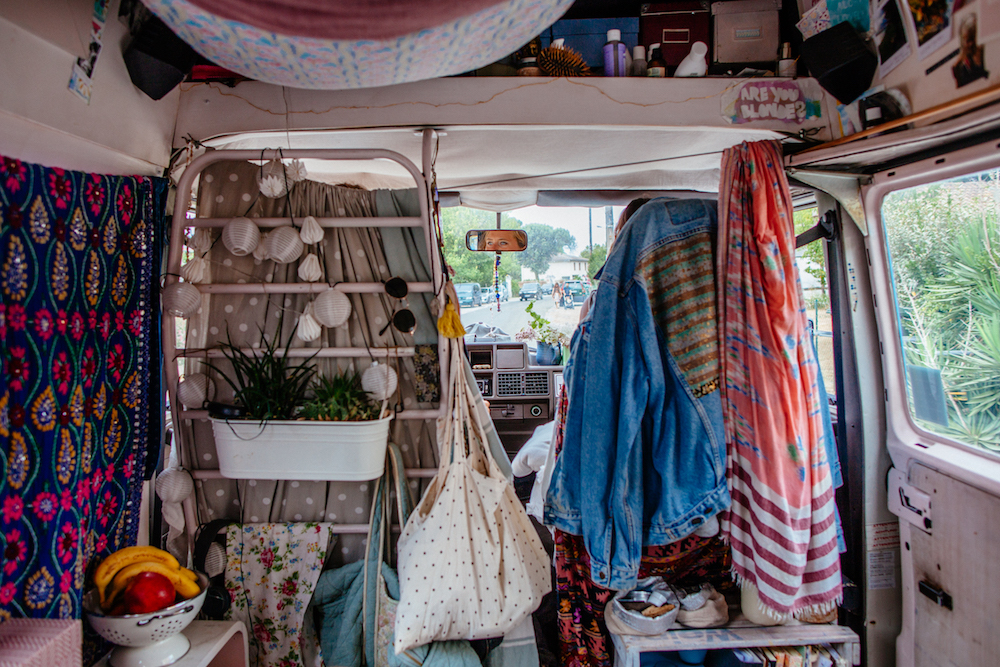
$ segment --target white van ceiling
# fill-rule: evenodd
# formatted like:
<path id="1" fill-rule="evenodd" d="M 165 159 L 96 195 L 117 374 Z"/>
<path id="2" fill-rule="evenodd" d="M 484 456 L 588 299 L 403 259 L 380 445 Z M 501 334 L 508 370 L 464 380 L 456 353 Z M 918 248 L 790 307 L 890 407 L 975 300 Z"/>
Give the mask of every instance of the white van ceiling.
<path id="1" fill-rule="evenodd" d="M 718 191 L 721 151 L 743 141 L 782 138 L 780 132 L 736 127 L 685 127 L 485 125 L 444 127 L 438 143 L 436 165 L 438 190 L 458 194 L 462 204 L 490 210 L 509 210 L 538 203 L 556 203 L 582 191 L 605 191 L 605 195 L 594 193 L 595 198 L 607 197 L 606 191 L 687 191 L 714 193 Z M 413 128 L 381 128 L 377 129 L 245 133 L 219 137 L 203 142 L 216 149 L 315 148 L 378 148 L 396 151 L 421 166 L 421 137 Z M 401 167 L 388 161 L 366 163 L 361 173 L 357 161 L 311 161 L 306 164 L 311 179 L 333 183 L 349 183 L 368 188 L 411 188 L 414 182 Z M 566 197 L 553 197 L 552 192 L 565 192 Z M 538 197 L 539 190 L 549 195 Z"/>

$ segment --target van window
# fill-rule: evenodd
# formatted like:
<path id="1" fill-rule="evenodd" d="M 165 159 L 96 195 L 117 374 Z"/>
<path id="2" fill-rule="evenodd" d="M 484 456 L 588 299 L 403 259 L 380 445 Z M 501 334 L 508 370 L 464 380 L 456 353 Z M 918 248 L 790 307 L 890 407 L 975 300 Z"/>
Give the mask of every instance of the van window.
<path id="1" fill-rule="evenodd" d="M 916 425 L 928 431 L 1000 453 L 1000 228 L 997 221 L 1000 208 L 1000 169 L 896 191 L 884 198 L 881 210 L 890 259 L 906 376 L 908 407 Z"/>
<path id="2" fill-rule="evenodd" d="M 813 340 L 817 353 L 817 357 L 825 388 L 829 397 L 833 398 L 837 396 L 836 386 L 832 319 L 824 240 L 818 239 L 796 250 L 795 261 L 798 269 L 807 316 L 811 327 Z M 799 235 L 815 226 L 818 222 L 818 210 L 814 206 L 795 211 L 794 216 L 795 234 Z"/>

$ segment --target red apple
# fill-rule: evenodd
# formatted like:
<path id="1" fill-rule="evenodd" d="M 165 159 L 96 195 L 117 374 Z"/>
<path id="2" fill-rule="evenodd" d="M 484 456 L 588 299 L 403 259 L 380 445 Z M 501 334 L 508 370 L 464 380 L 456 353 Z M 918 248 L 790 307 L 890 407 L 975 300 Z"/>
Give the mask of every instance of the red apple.
<path id="1" fill-rule="evenodd" d="M 174 604 L 175 594 L 174 586 L 168 578 L 161 574 L 153 572 L 142 572 L 134 577 L 125 588 L 124 595 L 125 613 L 130 614 L 137 614 L 155 612 Z"/>

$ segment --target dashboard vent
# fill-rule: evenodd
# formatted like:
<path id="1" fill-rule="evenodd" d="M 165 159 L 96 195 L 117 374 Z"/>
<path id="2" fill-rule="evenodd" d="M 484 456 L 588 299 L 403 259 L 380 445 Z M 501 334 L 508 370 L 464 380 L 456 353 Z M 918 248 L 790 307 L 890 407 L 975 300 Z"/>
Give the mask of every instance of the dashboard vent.
<path id="1" fill-rule="evenodd" d="M 548 376 L 548 372 L 534 372 L 525 374 L 524 383 L 524 395 L 547 395 L 549 390 Z"/>
<path id="2" fill-rule="evenodd" d="M 518 396 L 522 395 L 523 374 L 518 373 L 501 373 L 497 375 L 497 396 Z"/>

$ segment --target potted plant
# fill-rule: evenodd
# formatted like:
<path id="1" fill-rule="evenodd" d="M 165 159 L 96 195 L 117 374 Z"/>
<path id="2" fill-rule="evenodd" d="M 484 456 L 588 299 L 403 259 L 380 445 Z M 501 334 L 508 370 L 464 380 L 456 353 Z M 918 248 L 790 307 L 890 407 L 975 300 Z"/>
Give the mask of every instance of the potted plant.
<path id="1" fill-rule="evenodd" d="M 286 346 L 283 354 L 278 347 L 280 332 L 253 353 L 246 352 L 229 341 L 221 345 L 223 354 L 233 367 L 230 375 L 212 366 L 232 388 L 240 412 L 237 418 L 211 414 L 220 472 L 225 477 L 237 479 L 335 480 L 371 480 L 383 474 L 391 414 L 383 417 L 384 407 L 377 405 L 363 388 L 356 372 L 329 377 L 317 377 L 310 358 L 297 365 L 290 364 Z"/>
<path id="2" fill-rule="evenodd" d="M 564 342 L 568 342 L 565 334 L 554 328 L 548 320 L 533 311 L 534 302 L 524 310 L 532 319 L 532 324 L 515 334 L 515 339 L 519 341 L 532 340 L 536 342 L 536 365 L 545 366 L 560 365 L 562 357 L 562 351 L 561 347 Z"/>

